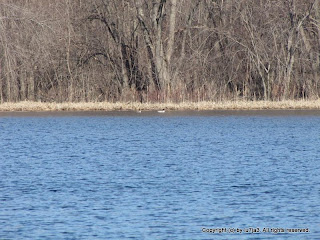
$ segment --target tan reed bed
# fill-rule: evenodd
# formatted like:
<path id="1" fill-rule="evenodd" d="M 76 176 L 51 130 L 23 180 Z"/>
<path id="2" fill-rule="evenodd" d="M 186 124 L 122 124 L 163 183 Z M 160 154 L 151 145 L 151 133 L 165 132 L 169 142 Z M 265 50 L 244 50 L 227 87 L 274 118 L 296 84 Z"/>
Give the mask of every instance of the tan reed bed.
<path id="1" fill-rule="evenodd" d="M 290 109 L 320 109 L 320 100 L 300 100 L 298 101 L 289 100 L 285 101 L 236 101 L 214 102 L 193 102 L 171 103 L 144 103 L 130 102 L 126 103 L 122 102 L 113 103 L 107 102 L 87 102 L 71 103 L 67 102 L 63 103 L 53 103 L 39 102 L 25 101 L 14 103 L 4 103 L 0 104 L 0 111 L 67 111 L 134 111 L 138 110 L 147 111 L 163 109 L 170 110 L 242 110 L 283 109 L 281 110 Z"/>

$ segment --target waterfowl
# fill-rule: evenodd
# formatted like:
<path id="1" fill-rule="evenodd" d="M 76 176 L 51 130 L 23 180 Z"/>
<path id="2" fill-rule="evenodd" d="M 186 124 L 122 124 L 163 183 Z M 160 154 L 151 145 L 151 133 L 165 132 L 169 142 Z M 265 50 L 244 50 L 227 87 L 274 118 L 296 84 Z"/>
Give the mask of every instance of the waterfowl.
<path id="1" fill-rule="evenodd" d="M 158 110 L 158 113 L 165 113 L 165 109 L 161 109 L 163 110 Z"/>

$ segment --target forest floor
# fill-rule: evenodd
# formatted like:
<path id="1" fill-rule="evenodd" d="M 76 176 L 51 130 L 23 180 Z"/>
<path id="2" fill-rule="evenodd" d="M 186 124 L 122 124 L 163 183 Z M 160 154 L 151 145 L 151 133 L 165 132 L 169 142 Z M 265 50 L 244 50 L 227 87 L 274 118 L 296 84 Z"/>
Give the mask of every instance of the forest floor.
<path id="1" fill-rule="evenodd" d="M 14 103 L 4 103 L 0 104 L 0 112 L 16 112 L 23 111 L 28 112 L 51 111 L 140 111 L 155 111 L 164 109 L 168 111 L 179 111 L 198 110 L 196 111 L 207 110 L 268 110 L 266 109 L 275 110 L 306 109 L 311 109 L 313 110 L 320 109 L 320 99 L 318 100 L 304 100 L 268 101 L 235 101 L 213 102 L 193 102 L 171 103 L 151 103 L 123 102 L 109 103 L 111 102 L 86 102 L 72 103 L 68 102 L 62 103 L 56 103 L 36 102 L 26 101 Z"/>

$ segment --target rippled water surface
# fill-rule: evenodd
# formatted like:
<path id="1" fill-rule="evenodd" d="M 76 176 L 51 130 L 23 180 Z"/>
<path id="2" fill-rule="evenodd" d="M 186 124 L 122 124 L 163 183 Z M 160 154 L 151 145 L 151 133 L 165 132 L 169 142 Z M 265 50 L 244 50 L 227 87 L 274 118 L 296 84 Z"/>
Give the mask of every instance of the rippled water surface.
<path id="1" fill-rule="evenodd" d="M 0 117 L 0 239 L 179 239 L 320 239 L 320 116 L 170 116 L 164 114 L 160 116 L 94 116 Z M 206 233 L 211 229 L 224 228 L 228 231 L 238 228 L 244 231 L 251 227 L 260 229 L 259 234 L 238 233 Z M 271 233 L 271 228 L 289 228 L 308 229 L 309 233 Z M 269 228 L 270 233 L 261 233 L 264 228 Z"/>

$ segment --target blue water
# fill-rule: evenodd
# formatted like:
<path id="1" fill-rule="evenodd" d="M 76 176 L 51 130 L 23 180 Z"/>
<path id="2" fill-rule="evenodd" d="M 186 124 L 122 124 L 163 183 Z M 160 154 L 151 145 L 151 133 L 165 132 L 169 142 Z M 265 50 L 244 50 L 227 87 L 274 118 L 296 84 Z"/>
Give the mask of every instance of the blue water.
<path id="1" fill-rule="evenodd" d="M 5 117 L 0 118 L 0 239 L 182 239 L 320 239 L 320 116 L 172 116 L 164 116 L 135 117 L 131 116 Z M 225 228 L 228 232 L 238 228 L 244 231 L 250 227 L 259 229 L 260 233 L 207 233 L 205 229 Z M 309 233 L 288 233 L 286 228 L 308 229 Z M 285 229 L 284 233 L 272 233 L 271 228 Z M 263 233 L 263 228 L 269 228 L 269 232 Z"/>

